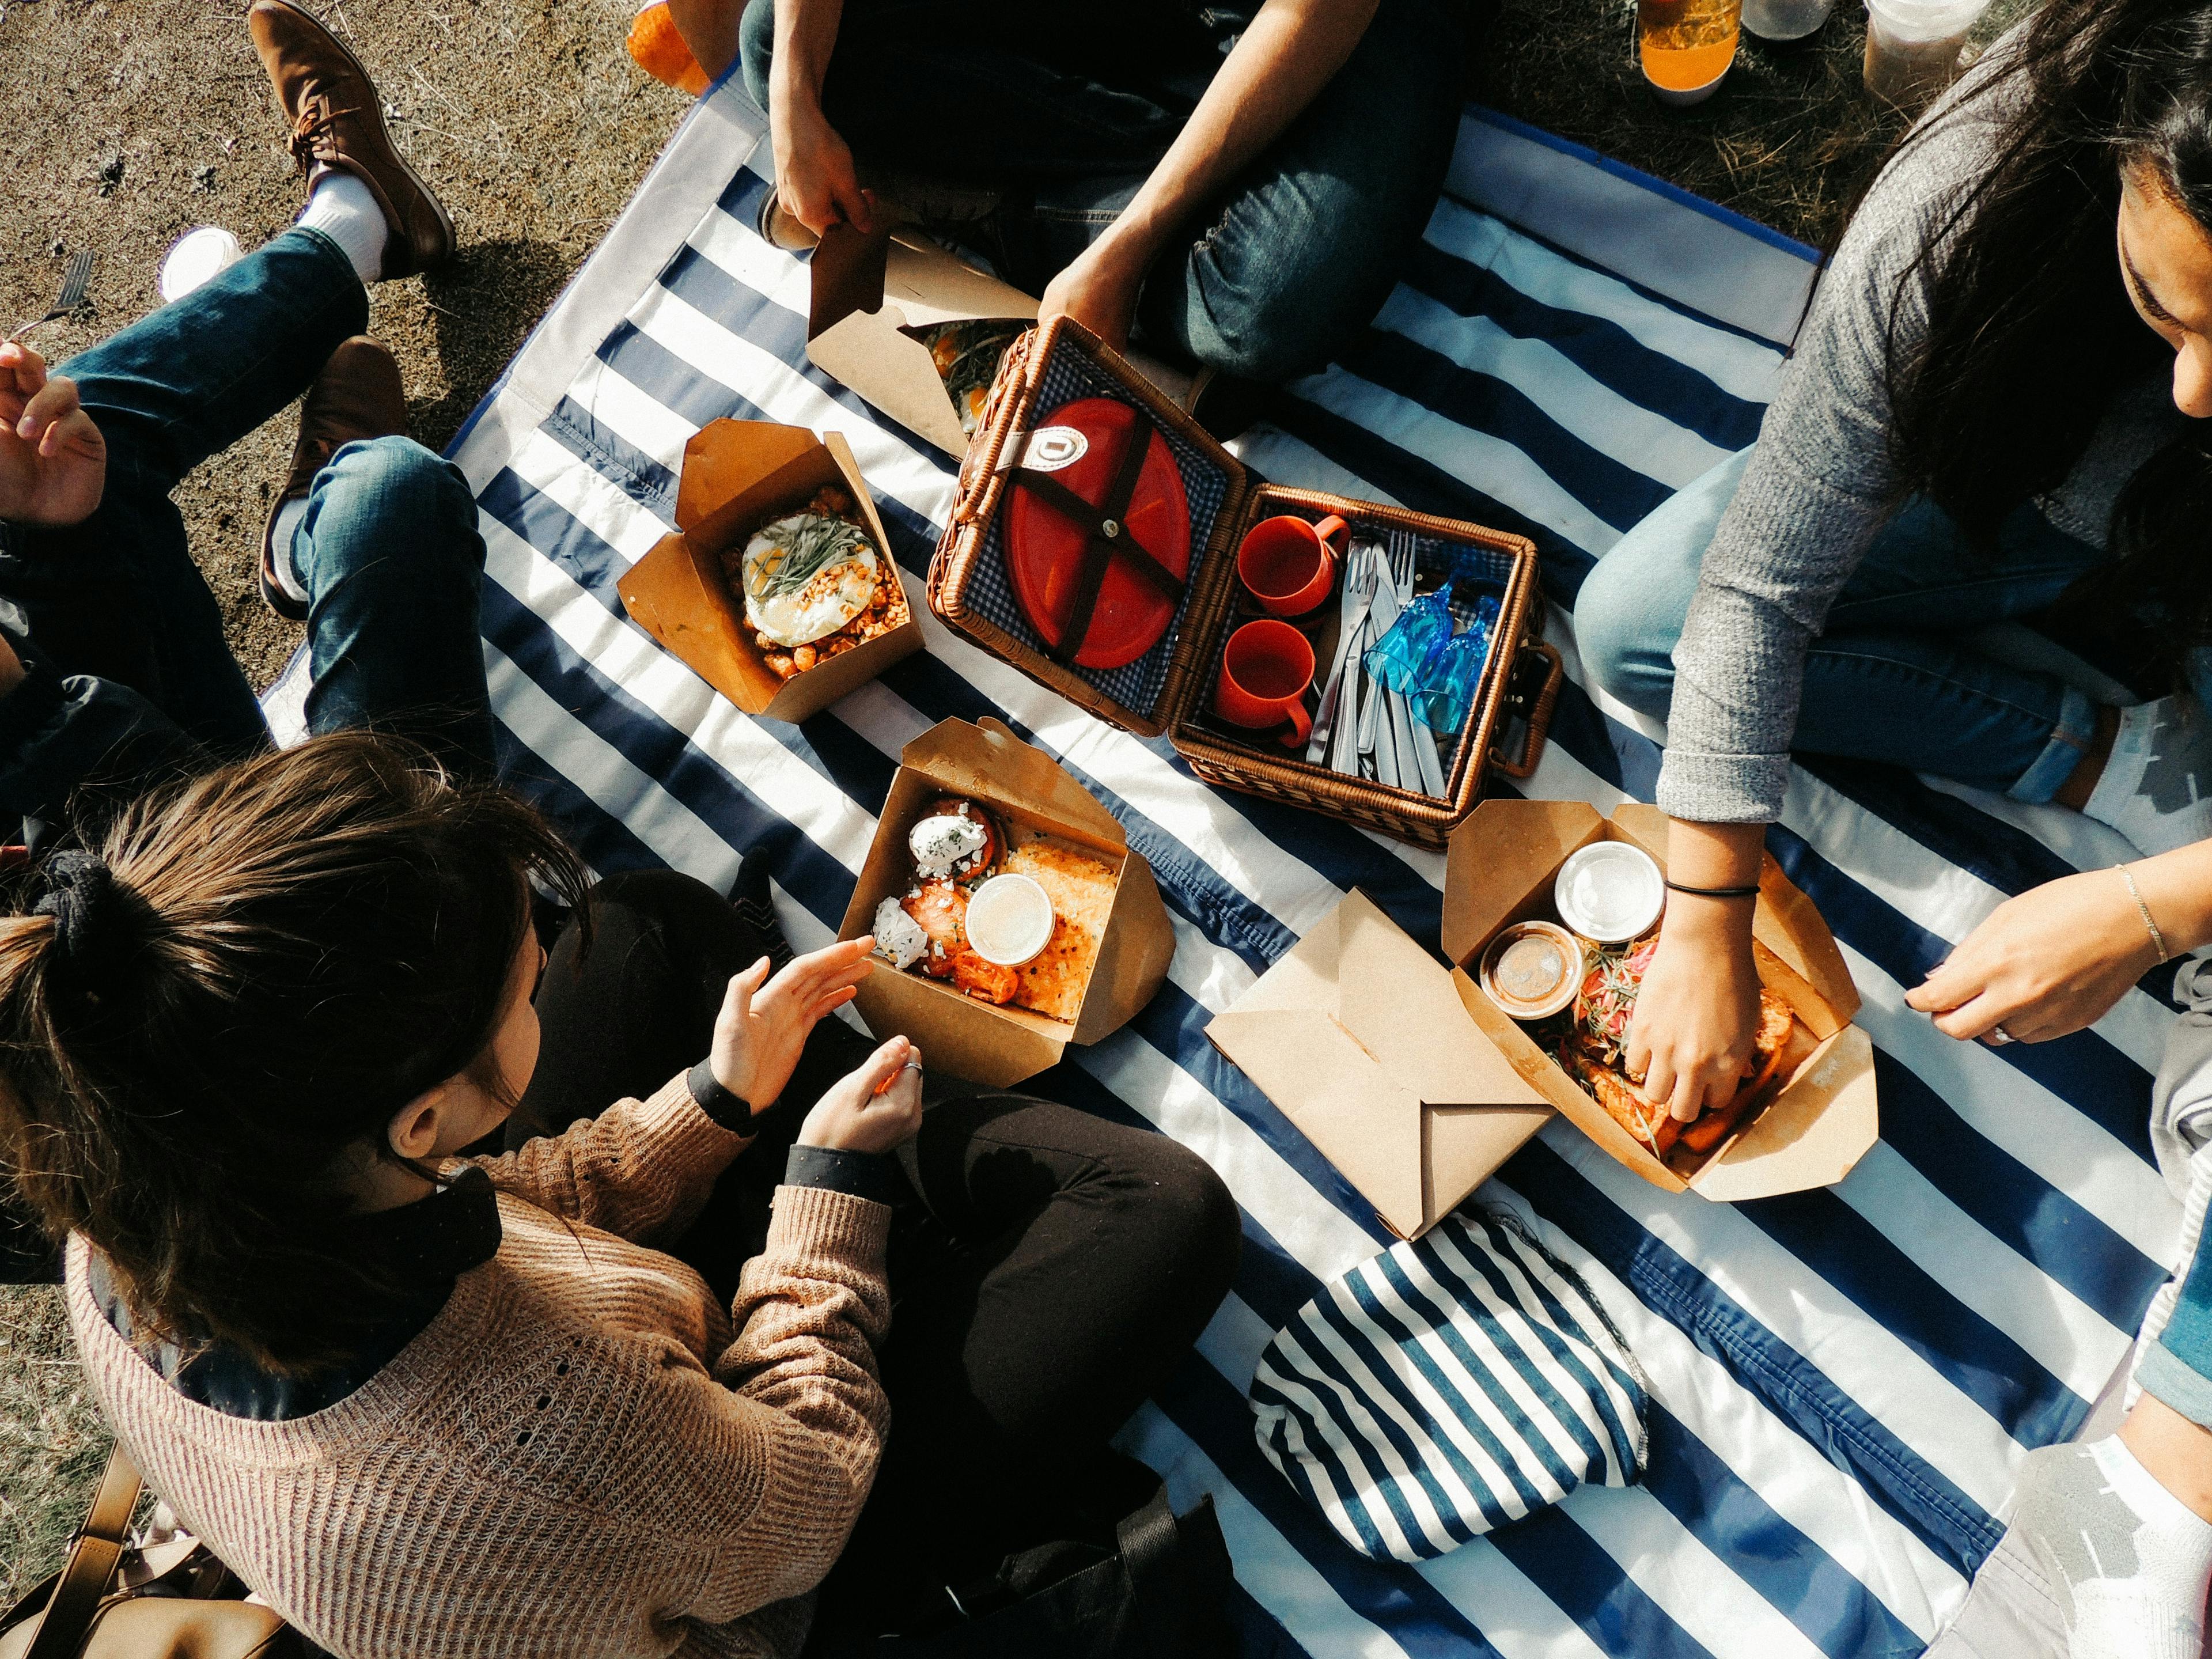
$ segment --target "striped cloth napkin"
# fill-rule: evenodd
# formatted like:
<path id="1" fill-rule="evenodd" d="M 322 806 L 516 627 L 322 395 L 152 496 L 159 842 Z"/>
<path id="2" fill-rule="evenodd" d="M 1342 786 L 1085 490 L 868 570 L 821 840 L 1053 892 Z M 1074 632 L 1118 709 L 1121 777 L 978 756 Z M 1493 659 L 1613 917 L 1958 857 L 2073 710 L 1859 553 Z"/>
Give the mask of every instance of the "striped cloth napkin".
<path id="1" fill-rule="evenodd" d="M 1640 1478 L 1647 1460 L 1646 1392 L 1642 1370 L 1577 1274 L 1528 1237 L 1511 1215 L 1453 1214 L 1417 1242 L 1399 1243 L 1330 1283 L 1276 1334 L 1259 1363 L 1250 1392 L 1260 1446 L 1271 1462 L 1355 1550 L 1377 1560 L 1420 1561 L 1556 1503 L 1586 1481 L 1625 1487 Z"/>

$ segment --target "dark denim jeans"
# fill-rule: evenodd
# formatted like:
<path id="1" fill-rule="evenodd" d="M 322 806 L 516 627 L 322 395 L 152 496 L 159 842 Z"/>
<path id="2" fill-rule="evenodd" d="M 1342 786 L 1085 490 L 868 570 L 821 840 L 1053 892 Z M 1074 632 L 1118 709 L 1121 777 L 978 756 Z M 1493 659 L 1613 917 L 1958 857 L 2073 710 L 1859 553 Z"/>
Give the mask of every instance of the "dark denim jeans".
<path id="1" fill-rule="evenodd" d="M 1237 11 L 1184 0 L 1121 0 L 1087 7 L 1042 9 L 1006 0 L 848 0 L 824 89 L 824 112 L 862 160 L 1001 187 L 1010 200 L 975 237 L 1016 285 L 1036 293 L 1118 217 L 1176 135 L 1243 18 Z M 1430 218 L 1453 152 L 1463 99 L 1467 40 L 1456 0 L 1382 0 L 1374 21 L 1337 76 L 1179 246 L 1161 255 L 1143 289 L 1137 322 L 1147 340 L 1224 370 L 1272 382 L 1317 368 L 1379 309 Z M 742 69 L 749 91 L 766 108 L 774 0 L 750 0 L 743 25 Z"/>
<path id="2" fill-rule="evenodd" d="M 1808 752 L 1888 762 L 2038 803 L 2051 799 L 2094 735 L 2095 709 L 2088 696 L 2054 673 L 2014 665 L 1978 649 L 1974 630 L 2046 613 L 2105 555 L 2053 527 L 2031 503 L 2003 526 L 1995 561 L 1972 552 L 1954 522 L 1930 501 L 1915 498 L 1883 528 L 1830 609 L 1808 653 L 1794 748 Z M 1668 716 L 1674 681 L 1673 654 L 1698 581 L 1702 557 L 1750 462 L 1748 449 L 1715 467 L 1653 512 L 1605 554 L 1582 587 L 1574 610 L 1577 641 L 1590 678 L 1632 707 L 1662 721 Z"/>
<path id="3" fill-rule="evenodd" d="M 0 525 L 0 627 L 28 668 L 27 681 L 0 702 L 0 840 L 22 818 L 40 843 L 64 823 L 84 823 L 150 780 L 246 754 L 270 741 L 255 695 L 226 647 L 221 610 L 191 559 L 184 522 L 169 494 L 186 472 L 271 417 L 305 391 L 338 343 L 367 325 L 367 295 L 344 255 L 320 233 L 293 229 L 198 289 L 64 365 L 109 444 L 107 485 L 100 507 L 82 524 L 61 530 Z M 471 492 L 459 470 L 404 438 L 386 438 L 343 447 L 316 479 L 294 551 L 312 599 L 307 632 L 313 676 L 306 710 L 312 732 L 366 727 L 411 734 L 463 767 L 489 771 L 495 759 L 477 610 L 484 555 Z M 53 1277 L 53 1255 L 44 1240 L 0 1210 L 0 1280 Z"/>
<path id="4" fill-rule="evenodd" d="M 147 759 L 222 759 L 244 754 L 269 740 L 256 696 L 226 647 L 222 613 L 190 556 L 183 520 L 169 495 L 185 473 L 272 417 L 306 390 L 338 343 L 367 325 L 367 295 L 342 252 L 319 232 L 293 229 L 198 289 L 63 365 L 110 447 L 106 496 L 91 519 L 64 530 L 0 526 L 0 626 L 32 671 L 28 683 L 0 703 L 0 815 L 59 823 L 80 785 L 127 788 Z M 471 489 L 456 468 L 404 438 L 387 438 L 343 447 L 316 480 L 294 554 L 312 599 L 307 635 L 314 678 L 307 711 L 313 732 L 361 726 L 408 732 L 485 769 L 494 759 L 477 611 L 483 556 Z"/>

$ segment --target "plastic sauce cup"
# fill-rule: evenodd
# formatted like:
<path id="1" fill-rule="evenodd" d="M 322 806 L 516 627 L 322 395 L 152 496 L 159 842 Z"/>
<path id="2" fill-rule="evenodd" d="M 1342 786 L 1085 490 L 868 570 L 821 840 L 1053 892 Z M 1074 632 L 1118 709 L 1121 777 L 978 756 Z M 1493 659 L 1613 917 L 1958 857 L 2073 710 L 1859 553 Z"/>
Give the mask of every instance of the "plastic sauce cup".
<path id="1" fill-rule="evenodd" d="M 243 258 L 244 250 L 231 232 L 220 227 L 203 226 L 186 233 L 173 244 L 166 255 L 159 275 L 158 288 L 165 302 L 173 302 L 202 286 Z"/>
<path id="2" fill-rule="evenodd" d="M 965 927 L 969 946 L 987 962 L 1009 968 L 1024 967 L 1041 955 L 1052 938 L 1055 920 L 1051 901 L 1042 886 L 1027 875 L 1003 873 L 986 880 L 974 890 L 966 909 Z"/>
<path id="3" fill-rule="evenodd" d="M 1500 931 L 1483 953 L 1477 977 L 1483 989 L 1501 1009 L 1517 1022 L 1538 1020 L 1559 1012 L 1573 1002 L 1583 981 L 1585 957 L 1582 943 L 1558 924 L 1530 920 Z"/>

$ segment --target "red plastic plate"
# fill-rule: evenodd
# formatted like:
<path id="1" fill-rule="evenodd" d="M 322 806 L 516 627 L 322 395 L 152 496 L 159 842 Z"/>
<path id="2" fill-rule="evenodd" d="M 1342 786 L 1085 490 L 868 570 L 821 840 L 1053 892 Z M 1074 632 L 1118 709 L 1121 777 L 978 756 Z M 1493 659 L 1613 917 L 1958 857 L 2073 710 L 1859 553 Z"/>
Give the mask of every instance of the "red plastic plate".
<path id="1" fill-rule="evenodd" d="M 1086 532 L 1017 480 L 1007 511 L 1006 548 L 1010 584 L 1025 614 L 1048 645 L 1056 648 L 1063 637 L 1086 542 Z M 1066 404 L 1036 422 L 1039 435 L 1049 428 L 1071 428 L 1083 437 L 1082 453 L 1053 465 L 1074 443 L 1032 441 L 1028 464 L 1043 467 L 1084 501 L 1097 506 L 1111 487 L 1140 422 L 1137 410 L 1115 399 L 1094 397 Z M 1162 637 L 1173 620 L 1177 605 L 1117 557 L 1108 567 L 1076 665 L 1098 672 L 1120 668 L 1140 658 Z M 1185 489 L 1170 451 L 1158 429 L 1152 429 L 1147 454 L 1123 520 L 1127 533 L 1169 571 L 1187 580 L 1191 560 L 1190 517 Z"/>

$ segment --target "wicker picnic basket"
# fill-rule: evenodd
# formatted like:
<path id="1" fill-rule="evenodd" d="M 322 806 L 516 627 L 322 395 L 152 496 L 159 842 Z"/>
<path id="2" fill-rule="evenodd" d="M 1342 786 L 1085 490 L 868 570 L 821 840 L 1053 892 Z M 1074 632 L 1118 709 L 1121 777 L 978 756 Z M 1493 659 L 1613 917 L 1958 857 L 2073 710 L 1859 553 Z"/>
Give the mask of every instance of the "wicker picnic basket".
<path id="1" fill-rule="evenodd" d="M 1426 847 L 1442 847 L 1497 776 L 1527 777 L 1538 760 L 1564 673 L 1558 652 L 1540 640 L 1543 611 L 1536 584 L 1536 548 L 1525 537 L 1355 498 L 1273 485 L 1243 465 L 1167 397 L 1081 325 L 1060 317 L 1024 336 L 1006 352 L 962 465 L 955 506 L 929 570 L 927 594 L 932 611 L 950 626 L 1101 719 L 1143 737 L 1165 736 L 1203 779 L 1328 814 Z M 1236 552 L 1252 524 L 1276 514 L 1343 517 L 1359 528 L 1401 530 L 1480 556 L 1500 600 L 1486 666 L 1462 737 L 1449 763 L 1444 798 L 1345 775 L 1282 750 L 1267 734 L 1242 732 L 1212 718 L 1209 693 L 1229 632 L 1249 613 L 1236 578 Z M 1193 497 L 1191 557 L 1181 603 L 1167 634 L 1139 663 L 1108 673 L 1085 668 L 1050 647 L 1013 602 L 1005 571 L 1000 513 L 1020 479 L 1040 404 L 1048 413 L 1074 396 L 1111 396 L 1137 410 L 1167 441 Z M 1334 604 L 1322 606 L 1321 626 L 1333 632 Z"/>

